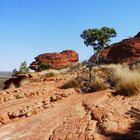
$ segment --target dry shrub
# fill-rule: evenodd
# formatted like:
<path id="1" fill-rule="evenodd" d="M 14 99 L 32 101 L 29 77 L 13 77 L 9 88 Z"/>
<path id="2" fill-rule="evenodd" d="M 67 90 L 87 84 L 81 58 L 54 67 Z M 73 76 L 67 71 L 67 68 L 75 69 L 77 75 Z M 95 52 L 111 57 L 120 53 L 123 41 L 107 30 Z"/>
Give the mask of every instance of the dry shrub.
<path id="1" fill-rule="evenodd" d="M 59 70 L 51 69 L 47 70 L 44 71 L 40 72 L 39 71 L 39 75 L 43 76 L 41 77 L 45 76 L 49 76 L 50 74 L 50 76 L 53 75 L 53 76 L 56 75 L 60 74 Z"/>
<path id="2" fill-rule="evenodd" d="M 94 79 L 92 79 L 89 85 L 91 90 L 91 92 L 99 91 L 103 90 L 108 89 L 108 84 L 103 81 L 103 80 L 96 76 Z"/>
<path id="3" fill-rule="evenodd" d="M 49 72 L 51 73 L 47 73 L 46 72 L 45 77 L 52 77 L 56 75 L 58 75 L 53 72 Z"/>
<path id="4" fill-rule="evenodd" d="M 61 88 L 63 89 L 74 88 L 79 86 L 77 85 L 79 85 L 77 80 L 74 78 L 71 79 L 65 83 L 63 84 Z"/>
<path id="5" fill-rule="evenodd" d="M 140 63 L 134 65 L 133 64 L 132 69 L 139 72 L 140 74 Z"/>
<path id="6" fill-rule="evenodd" d="M 111 80 L 114 84 L 115 86 L 116 92 L 122 95 L 130 96 L 132 95 L 139 94 L 140 92 L 140 74 L 137 70 L 133 69 L 134 70 L 130 69 L 127 65 L 123 65 L 117 64 L 119 65 L 108 65 L 107 67 L 111 69 L 112 69 L 112 73 L 110 75 Z"/>
<path id="7" fill-rule="evenodd" d="M 84 71 L 79 71 L 78 76 L 79 74 L 79 78 L 80 77 L 84 80 L 89 80 L 90 76 L 89 78 L 89 71 L 90 73 L 89 69 L 85 68 L 87 69 L 82 70 Z"/>
<path id="8" fill-rule="evenodd" d="M 84 71 L 80 70 L 80 75 L 81 79 L 83 79 L 83 87 L 81 87 L 81 83 L 76 80 L 77 79 L 72 79 L 65 83 L 62 87 L 64 89 L 76 87 L 80 86 L 78 87 L 85 89 L 89 89 L 91 90 L 86 90 L 92 92 L 97 91 L 104 90 L 110 87 L 114 87 L 117 93 L 121 95 L 129 96 L 139 94 L 140 92 L 140 74 L 139 70 L 140 70 L 139 66 L 135 67 L 134 67 L 130 69 L 128 65 L 124 64 L 112 64 L 108 65 L 101 65 L 93 68 L 91 72 L 91 80 L 90 82 L 89 75 L 89 71 L 88 69 L 84 69 Z"/>

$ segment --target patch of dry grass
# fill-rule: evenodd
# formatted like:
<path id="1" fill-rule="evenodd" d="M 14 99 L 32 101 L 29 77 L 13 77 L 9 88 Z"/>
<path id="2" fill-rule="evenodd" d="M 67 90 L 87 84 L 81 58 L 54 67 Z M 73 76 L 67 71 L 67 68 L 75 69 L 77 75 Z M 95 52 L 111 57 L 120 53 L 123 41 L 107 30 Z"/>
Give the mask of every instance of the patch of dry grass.
<path id="1" fill-rule="evenodd" d="M 136 64 L 132 66 L 132 69 L 139 72 L 140 74 L 140 63 L 138 64 Z"/>
<path id="2" fill-rule="evenodd" d="M 75 78 L 73 78 L 71 79 L 62 85 L 61 88 L 64 89 L 73 88 L 78 87 L 79 83 L 78 82 Z"/>
<path id="3" fill-rule="evenodd" d="M 110 87 L 115 89 L 118 94 L 126 96 L 130 96 L 135 95 L 140 93 L 140 65 L 133 66 L 133 67 L 129 68 L 129 66 L 125 64 L 111 64 L 107 65 L 101 65 L 93 67 L 94 68 L 90 71 L 88 68 L 79 70 L 79 76 L 82 80 L 83 81 L 79 83 L 76 79 L 72 79 L 65 83 L 65 84 L 61 87 L 65 89 L 68 88 L 79 87 L 86 90 L 87 89 L 91 89 L 87 91 L 89 91 L 93 92 L 97 91 L 104 90 Z M 91 75 L 89 73 L 90 72 L 91 72 Z M 91 76 L 91 79 L 89 77 Z M 80 86 L 83 85 L 83 87 Z M 85 84 L 82 84 L 83 83 Z"/>
<path id="4" fill-rule="evenodd" d="M 108 89 L 108 84 L 103 81 L 103 80 L 96 76 L 94 79 L 92 79 L 89 85 L 91 89 L 91 92 L 99 91 L 103 90 Z"/>
<path id="5" fill-rule="evenodd" d="M 117 64 L 119 65 L 109 65 L 106 67 L 112 69 L 112 72 L 110 76 L 111 77 L 111 81 L 115 84 L 115 88 L 116 92 L 122 95 L 131 96 L 131 95 L 135 95 L 140 93 L 140 74 L 137 69 L 130 69 L 127 65 L 123 65 Z"/>

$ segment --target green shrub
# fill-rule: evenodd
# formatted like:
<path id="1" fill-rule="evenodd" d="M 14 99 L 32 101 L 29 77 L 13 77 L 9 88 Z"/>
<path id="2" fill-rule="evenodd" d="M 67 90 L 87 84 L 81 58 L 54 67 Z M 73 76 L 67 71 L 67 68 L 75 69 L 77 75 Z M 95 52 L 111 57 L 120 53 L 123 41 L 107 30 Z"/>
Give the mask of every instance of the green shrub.
<path id="1" fill-rule="evenodd" d="M 50 64 L 42 63 L 40 63 L 38 69 L 38 71 L 41 71 L 53 68 L 54 67 Z"/>
<path id="2" fill-rule="evenodd" d="M 25 61 L 23 62 L 22 62 L 19 68 L 19 70 L 15 69 L 13 71 L 12 76 L 18 76 L 20 74 L 24 74 L 28 73 L 30 69 L 27 65 L 27 62 Z"/>

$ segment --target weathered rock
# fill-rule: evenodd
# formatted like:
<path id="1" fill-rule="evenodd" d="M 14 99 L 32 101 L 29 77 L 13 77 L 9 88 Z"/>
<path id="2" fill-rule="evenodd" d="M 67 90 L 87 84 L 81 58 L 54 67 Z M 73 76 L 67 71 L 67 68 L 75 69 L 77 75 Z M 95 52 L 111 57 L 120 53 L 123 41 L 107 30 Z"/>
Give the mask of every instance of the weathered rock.
<path id="1" fill-rule="evenodd" d="M 4 82 L 4 89 L 14 88 L 19 87 L 24 85 L 29 84 L 30 80 L 29 81 L 29 76 L 24 74 L 20 74 L 22 75 L 18 75 L 17 77 L 12 77 L 8 79 L 8 80 Z"/>
<path id="2" fill-rule="evenodd" d="M 136 61 L 140 61 L 140 31 L 135 37 L 122 40 L 122 41 L 111 45 L 108 47 L 107 47 L 101 52 L 100 56 L 100 60 L 101 62 L 104 58 L 105 59 L 109 62 L 107 63 L 127 63 L 129 64 Z M 93 61 L 95 58 L 94 54 L 89 60 L 89 61 Z"/>
<path id="3" fill-rule="evenodd" d="M 79 60 L 78 55 L 78 53 L 72 50 L 68 50 L 58 53 L 47 53 L 39 55 L 40 56 L 35 57 L 36 61 L 35 61 L 30 64 L 30 68 L 36 71 L 39 71 L 39 68 L 41 64 L 48 65 L 52 68 L 53 68 L 57 69 L 69 66 L 70 64 L 78 61 Z"/>
<path id="4" fill-rule="evenodd" d="M 68 74 L 58 75 L 52 80 L 44 81 L 32 82 L 17 89 L 10 89 L 0 92 L 0 140 L 9 139 L 17 139 L 24 140 L 22 139 L 45 140 L 54 140 L 58 139 L 73 140 L 94 140 L 111 140 L 111 137 L 115 137 L 117 140 L 118 135 L 124 134 L 131 129 L 131 125 L 135 120 L 128 113 L 132 107 L 139 109 L 140 103 L 140 94 L 132 97 L 115 96 L 111 93 L 115 90 L 106 90 L 98 92 L 87 94 L 79 94 L 74 88 L 66 89 L 57 88 L 65 82 L 67 81 L 64 79 L 70 79 L 72 75 Z M 57 79 L 61 79 L 59 83 Z"/>

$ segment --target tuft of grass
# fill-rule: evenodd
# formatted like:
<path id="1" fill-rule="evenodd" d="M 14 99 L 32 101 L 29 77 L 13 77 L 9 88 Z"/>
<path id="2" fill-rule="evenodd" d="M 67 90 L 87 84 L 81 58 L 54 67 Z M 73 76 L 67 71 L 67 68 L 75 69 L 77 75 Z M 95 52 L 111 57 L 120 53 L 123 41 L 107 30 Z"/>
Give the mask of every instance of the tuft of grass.
<path id="1" fill-rule="evenodd" d="M 93 92 L 107 89 L 110 87 L 115 89 L 118 94 L 125 96 L 129 96 L 136 95 L 140 93 L 140 69 L 139 65 L 138 65 L 134 67 L 134 66 L 130 68 L 129 67 L 127 64 L 111 64 L 107 65 L 100 65 L 92 68 L 92 71 L 89 71 L 87 67 L 86 70 L 84 67 L 79 70 L 78 69 L 79 73 L 78 76 L 81 77 L 82 81 L 80 83 L 78 80 L 74 79 L 72 79 L 66 82 L 61 88 L 64 89 L 78 87 L 87 91 Z M 89 79 L 90 75 L 89 75 L 91 72 L 91 80 Z"/>
<path id="2" fill-rule="evenodd" d="M 108 84 L 103 81 L 103 80 L 96 76 L 94 77 L 96 78 L 92 79 L 92 80 L 89 84 L 91 91 L 92 92 L 104 90 L 108 89 Z"/>
<path id="3" fill-rule="evenodd" d="M 63 84 L 61 88 L 64 89 L 73 88 L 78 87 L 79 84 L 77 80 L 73 78 L 71 79 L 65 83 Z"/>
<path id="4" fill-rule="evenodd" d="M 115 88 L 116 88 L 116 92 L 120 94 L 128 96 L 135 95 L 140 93 L 140 74 L 136 72 L 132 72 L 128 73 L 123 73 L 125 74 L 121 77 L 120 78 L 120 79 L 116 85 Z"/>
<path id="5" fill-rule="evenodd" d="M 140 74 L 140 63 L 134 65 L 132 65 L 132 69 L 138 71 Z"/>
<path id="6" fill-rule="evenodd" d="M 120 65 L 110 65 L 106 67 L 114 69 L 113 70 L 113 71 L 110 77 L 111 77 L 111 80 L 114 84 L 116 90 L 116 94 L 117 93 L 121 95 L 130 96 L 135 95 L 140 93 L 140 73 L 135 69 L 131 69 L 126 65 L 122 65 L 118 64 Z"/>
<path id="7" fill-rule="evenodd" d="M 54 73 L 55 72 L 49 72 L 51 73 L 47 73 L 46 72 L 45 77 L 52 77 L 58 74 Z"/>

